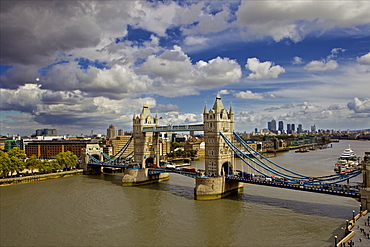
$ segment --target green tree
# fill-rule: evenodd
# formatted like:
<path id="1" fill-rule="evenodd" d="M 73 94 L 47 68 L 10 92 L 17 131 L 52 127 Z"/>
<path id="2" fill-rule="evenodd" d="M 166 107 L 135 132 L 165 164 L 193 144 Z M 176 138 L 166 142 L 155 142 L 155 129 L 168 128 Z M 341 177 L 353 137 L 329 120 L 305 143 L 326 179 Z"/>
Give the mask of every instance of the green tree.
<path id="1" fill-rule="evenodd" d="M 41 163 L 40 167 L 40 171 L 44 173 L 51 173 L 53 170 L 52 161 L 44 160 Z"/>
<path id="2" fill-rule="evenodd" d="M 66 151 L 68 152 L 59 153 L 56 157 L 57 162 L 64 168 L 68 169 L 76 166 L 78 161 L 78 157 L 70 151 Z"/>
<path id="3" fill-rule="evenodd" d="M 32 175 L 33 175 L 35 168 L 36 170 L 39 166 L 40 161 L 38 160 L 37 159 L 36 155 L 31 155 L 26 161 L 26 168 L 30 170 Z"/>
<path id="4" fill-rule="evenodd" d="M 51 166 L 53 169 L 53 171 L 57 171 L 62 169 L 63 167 L 59 164 L 57 160 L 52 160 L 51 162 L 50 160 Z"/>
<path id="5" fill-rule="evenodd" d="M 10 170 L 11 174 L 15 172 L 15 171 L 18 173 L 24 170 L 25 166 L 25 162 L 26 156 L 25 152 L 18 147 L 13 147 L 8 153 L 10 160 Z"/>
<path id="6" fill-rule="evenodd" d="M 9 154 L 1 150 L 0 151 L 0 173 L 3 173 L 6 177 L 9 172 L 10 170 L 10 159 L 8 155 Z"/>
<path id="7" fill-rule="evenodd" d="M 184 146 L 180 143 L 176 142 L 172 142 L 171 145 L 174 151 L 176 148 L 182 147 Z"/>

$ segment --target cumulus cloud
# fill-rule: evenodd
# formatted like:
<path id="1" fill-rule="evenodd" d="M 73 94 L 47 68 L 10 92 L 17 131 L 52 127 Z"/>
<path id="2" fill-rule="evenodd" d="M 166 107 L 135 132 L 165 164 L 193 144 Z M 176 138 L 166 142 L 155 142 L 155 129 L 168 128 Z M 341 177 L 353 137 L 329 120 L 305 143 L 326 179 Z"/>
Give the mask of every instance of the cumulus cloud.
<path id="1" fill-rule="evenodd" d="M 275 95 L 273 94 L 254 93 L 252 91 L 248 90 L 247 91 L 243 91 L 237 92 L 233 94 L 236 98 L 241 99 L 247 99 L 260 100 L 268 98 L 275 98 Z"/>
<path id="2" fill-rule="evenodd" d="M 370 98 L 367 98 L 363 100 L 360 100 L 360 99 L 356 97 L 352 100 L 354 101 L 348 102 L 347 106 L 348 108 L 348 109 L 352 110 L 356 113 L 370 113 Z"/>
<path id="3" fill-rule="evenodd" d="M 193 65 L 190 59 L 182 50 L 180 46 L 174 46 L 172 50 L 167 50 L 160 55 L 151 55 L 140 67 L 137 71 L 138 73 L 148 75 L 154 82 L 155 88 L 151 89 L 156 93 L 167 96 L 175 96 L 192 94 L 196 94 L 196 89 L 209 88 L 225 85 L 232 82 L 237 82 L 242 75 L 240 66 L 235 60 L 231 60 L 228 58 L 222 58 L 218 57 L 207 62 L 202 60 L 199 61 Z"/>
<path id="4" fill-rule="evenodd" d="M 367 1 L 358 1 L 352 2 L 338 1 L 334 2 L 330 1 L 316 1 L 314 5 L 309 1 L 241 1 L 241 5 L 236 13 L 238 21 L 237 25 L 246 27 L 244 35 L 249 36 L 263 37 L 268 35 L 272 37 L 275 41 L 279 41 L 285 38 L 289 38 L 295 42 L 299 42 L 310 32 L 317 30 L 324 31 L 329 30 L 334 27 L 351 27 L 357 25 L 362 25 L 370 22 L 370 18 L 368 14 L 370 11 L 370 3 Z"/>
<path id="5" fill-rule="evenodd" d="M 151 111 L 160 113 L 173 112 L 178 112 L 179 108 L 177 105 L 171 104 L 164 105 L 162 104 L 158 104 L 158 105 L 151 110 Z"/>
<path id="6" fill-rule="evenodd" d="M 357 62 L 362 65 L 370 65 L 370 52 L 362 56 L 357 58 Z"/>
<path id="7" fill-rule="evenodd" d="M 295 56 L 293 59 L 292 64 L 294 65 L 298 65 L 303 63 L 303 61 L 301 57 Z"/>
<path id="8" fill-rule="evenodd" d="M 278 65 L 274 65 L 272 62 L 268 61 L 264 62 L 260 62 L 259 59 L 255 58 L 248 58 L 245 68 L 253 72 L 247 77 L 250 79 L 264 79 L 277 78 L 281 73 L 285 73 L 285 69 L 282 67 Z"/>
<path id="9" fill-rule="evenodd" d="M 326 62 L 327 61 L 319 61 L 316 60 L 312 61 L 305 66 L 304 69 L 308 71 L 325 71 L 334 70 L 339 66 L 337 62 L 335 60 L 331 60 Z"/>
<path id="10" fill-rule="evenodd" d="M 264 98 L 262 94 L 258 93 L 254 93 L 251 91 L 247 90 L 247 91 L 235 93 L 234 95 L 236 98 L 243 99 L 258 99 L 260 100 Z"/>
<path id="11" fill-rule="evenodd" d="M 32 115 L 35 121 L 44 124 L 49 119 L 52 123 L 54 119 L 60 121 L 53 124 L 59 123 L 60 125 L 67 124 L 78 124 L 77 120 L 83 118 L 84 124 L 90 120 L 96 119 L 102 116 L 108 119 L 119 118 L 120 115 L 128 114 L 131 115 L 135 109 L 140 109 L 145 103 L 152 107 L 156 107 L 156 101 L 152 98 L 140 98 L 134 99 L 126 98 L 118 100 L 113 100 L 102 96 L 96 97 L 90 97 L 78 90 L 72 91 L 54 91 L 40 88 L 42 86 L 35 84 L 27 84 L 15 90 L 9 89 L 2 89 L 0 94 L 2 101 L 0 110 L 7 111 L 17 111 Z"/>
<path id="12" fill-rule="evenodd" d="M 327 57 L 327 60 L 331 60 L 338 56 L 339 53 L 341 52 L 345 52 L 346 50 L 347 49 L 339 48 L 334 48 L 331 50 L 331 54 Z"/>
<path id="13" fill-rule="evenodd" d="M 204 45 L 208 40 L 208 38 L 203 37 L 187 36 L 184 41 L 184 44 L 187 45 L 191 46 L 198 45 Z"/>
<path id="14" fill-rule="evenodd" d="M 219 93 L 221 95 L 226 95 L 231 93 L 232 92 L 226 89 L 222 89 L 224 90 L 220 90 Z"/>

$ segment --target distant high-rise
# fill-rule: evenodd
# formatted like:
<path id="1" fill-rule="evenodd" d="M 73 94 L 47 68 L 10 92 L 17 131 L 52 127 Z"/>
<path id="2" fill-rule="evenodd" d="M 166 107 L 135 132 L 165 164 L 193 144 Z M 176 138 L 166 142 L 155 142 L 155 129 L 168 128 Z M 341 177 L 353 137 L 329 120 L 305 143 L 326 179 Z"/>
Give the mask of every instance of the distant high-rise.
<path id="1" fill-rule="evenodd" d="M 274 119 L 270 122 L 268 122 L 268 129 L 271 131 L 275 131 L 276 129 L 276 121 Z"/>
<path id="2" fill-rule="evenodd" d="M 291 129 L 293 133 L 295 130 L 295 124 L 291 124 Z"/>
<path id="3" fill-rule="evenodd" d="M 273 119 L 271 122 L 272 127 L 271 125 L 272 129 L 272 130 L 276 130 L 277 129 L 276 126 L 276 121 Z"/>
<path id="4" fill-rule="evenodd" d="M 110 125 L 108 129 L 107 130 L 107 137 L 108 139 L 112 138 L 116 136 L 116 132 L 115 127 L 114 125 Z"/>
<path id="5" fill-rule="evenodd" d="M 314 125 L 312 126 L 311 127 L 311 131 L 312 133 L 316 133 L 316 126 Z"/>
<path id="6" fill-rule="evenodd" d="M 279 121 L 278 124 L 278 129 L 282 134 L 284 131 L 284 125 L 283 121 Z"/>
<path id="7" fill-rule="evenodd" d="M 36 132 L 36 136 L 57 136 L 57 130 L 55 129 L 37 129 Z"/>
<path id="8" fill-rule="evenodd" d="M 298 124 L 297 133 L 299 134 L 303 132 L 303 128 L 302 124 Z"/>

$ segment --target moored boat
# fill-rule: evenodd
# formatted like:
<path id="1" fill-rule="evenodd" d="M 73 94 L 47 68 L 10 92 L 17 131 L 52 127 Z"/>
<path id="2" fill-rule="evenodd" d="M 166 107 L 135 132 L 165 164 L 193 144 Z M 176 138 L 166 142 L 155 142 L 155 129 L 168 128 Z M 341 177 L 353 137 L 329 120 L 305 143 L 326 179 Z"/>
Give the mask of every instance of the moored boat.
<path id="1" fill-rule="evenodd" d="M 357 157 L 356 153 L 350 148 L 350 146 L 346 149 L 344 149 L 341 155 L 338 159 L 334 166 L 334 170 L 337 174 L 338 173 L 348 172 L 349 170 L 360 169 L 360 166 Z"/>

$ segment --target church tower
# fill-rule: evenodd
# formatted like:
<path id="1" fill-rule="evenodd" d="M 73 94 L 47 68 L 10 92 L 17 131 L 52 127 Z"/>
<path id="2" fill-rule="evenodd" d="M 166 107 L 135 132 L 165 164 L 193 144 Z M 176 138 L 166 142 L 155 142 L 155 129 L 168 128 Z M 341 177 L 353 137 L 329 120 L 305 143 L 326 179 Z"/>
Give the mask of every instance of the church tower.
<path id="1" fill-rule="evenodd" d="M 139 164 L 141 168 L 145 168 L 148 164 L 155 164 L 159 165 L 159 155 L 156 154 L 159 153 L 159 133 L 155 132 L 143 132 L 143 127 L 156 127 L 159 125 L 158 120 L 158 116 L 152 116 L 148 107 L 148 105 L 144 104 L 141 114 L 137 116 L 134 113 L 133 120 L 133 126 L 134 148 L 134 161 Z"/>
<path id="2" fill-rule="evenodd" d="M 217 94 L 213 107 L 208 111 L 205 105 L 203 116 L 204 126 L 205 150 L 205 168 L 206 172 L 211 176 L 223 176 L 232 173 L 234 168 L 234 156 L 228 145 L 224 140 L 220 134 L 221 131 L 229 140 L 233 141 L 234 121 L 234 115 L 231 105 L 229 113 L 225 108 L 221 100 L 221 96 Z"/>

